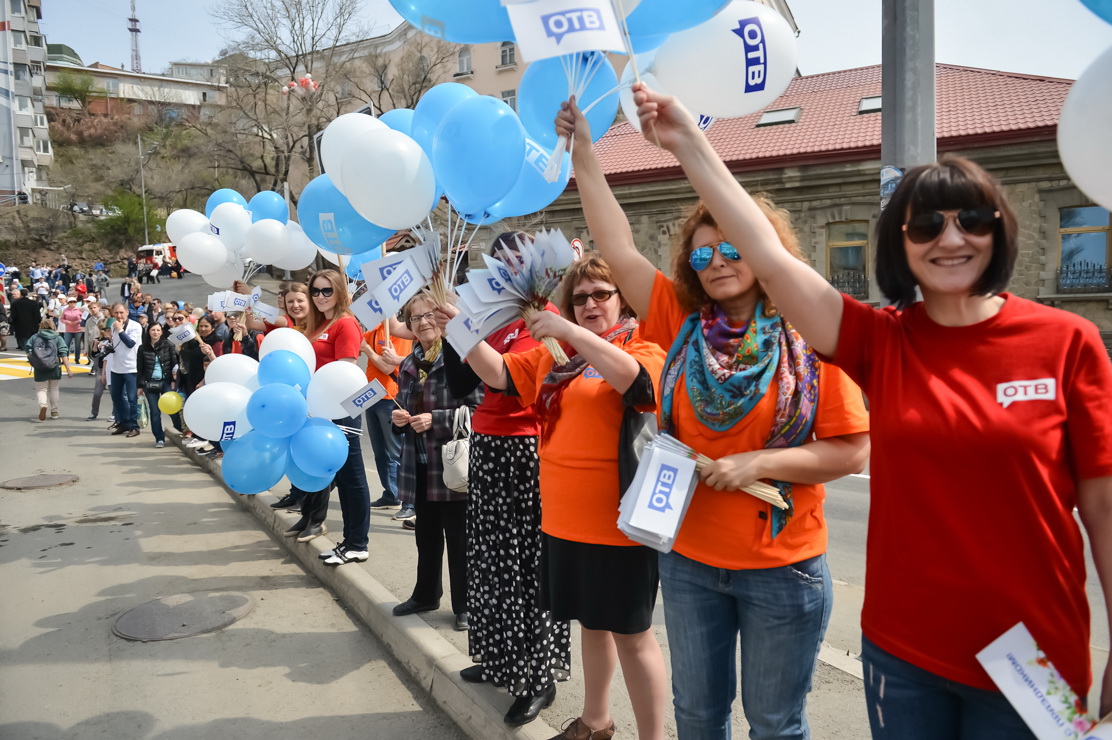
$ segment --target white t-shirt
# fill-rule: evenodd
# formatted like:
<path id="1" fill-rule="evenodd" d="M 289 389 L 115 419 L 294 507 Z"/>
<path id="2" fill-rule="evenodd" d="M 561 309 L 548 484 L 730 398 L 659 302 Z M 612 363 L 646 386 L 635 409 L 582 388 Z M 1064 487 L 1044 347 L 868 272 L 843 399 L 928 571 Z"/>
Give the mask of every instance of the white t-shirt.
<path id="1" fill-rule="evenodd" d="M 114 352 L 109 355 L 110 360 L 108 370 L 120 374 L 137 373 L 137 353 L 140 347 L 142 335 L 142 327 L 138 322 L 128 319 L 121 330 L 135 342 L 130 348 L 120 337 L 120 322 L 115 322 L 113 326 L 112 337 Z"/>

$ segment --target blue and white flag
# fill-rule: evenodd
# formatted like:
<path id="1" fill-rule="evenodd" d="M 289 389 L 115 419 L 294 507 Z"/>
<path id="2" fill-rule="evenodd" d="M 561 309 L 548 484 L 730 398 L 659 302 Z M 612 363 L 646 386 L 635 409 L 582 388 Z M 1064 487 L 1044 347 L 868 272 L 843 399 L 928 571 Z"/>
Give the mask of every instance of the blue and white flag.
<path id="1" fill-rule="evenodd" d="M 530 62 L 585 51 L 597 50 L 626 51 L 626 45 L 619 22 L 610 0 L 535 0 L 534 2 L 505 4 L 524 60 Z"/>

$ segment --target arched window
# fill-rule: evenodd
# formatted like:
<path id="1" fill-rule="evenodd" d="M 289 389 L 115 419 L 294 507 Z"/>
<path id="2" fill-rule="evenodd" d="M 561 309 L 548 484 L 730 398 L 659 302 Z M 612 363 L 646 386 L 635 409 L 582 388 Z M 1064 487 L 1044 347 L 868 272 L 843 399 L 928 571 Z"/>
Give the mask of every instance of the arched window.
<path id="1" fill-rule="evenodd" d="M 458 59 L 458 75 L 466 75 L 472 73 L 472 54 L 469 47 L 465 47 L 459 52 Z"/>
<path id="2" fill-rule="evenodd" d="M 508 66 L 516 64 L 516 48 L 514 42 L 502 42 L 500 48 L 500 66 Z"/>

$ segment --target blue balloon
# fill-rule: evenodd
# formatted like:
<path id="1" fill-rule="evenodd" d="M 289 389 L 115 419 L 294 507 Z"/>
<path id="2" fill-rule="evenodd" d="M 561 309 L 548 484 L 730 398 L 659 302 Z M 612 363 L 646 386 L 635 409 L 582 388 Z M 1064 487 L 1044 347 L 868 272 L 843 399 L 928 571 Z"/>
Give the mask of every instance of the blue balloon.
<path id="1" fill-rule="evenodd" d="M 627 17 L 628 30 L 631 36 L 651 36 L 666 35 L 691 28 L 708 20 L 727 4 L 730 0 L 684 0 L 680 2 L 673 0 L 643 0 Z"/>
<path id="2" fill-rule="evenodd" d="M 630 40 L 634 54 L 640 54 L 657 49 L 666 41 L 671 34 L 659 34 L 661 35 L 631 36 Z M 625 56 L 625 51 L 618 50 L 612 53 L 619 54 Z"/>
<path id="3" fill-rule="evenodd" d="M 272 219 L 284 224 L 288 222 L 289 216 L 289 209 L 282 195 L 272 191 L 261 191 L 251 198 L 246 207 L 251 213 L 253 223 L 266 219 Z"/>
<path id="4" fill-rule="evenodd" d="M 1093 12 L 1107 22 L 1112 24 L 1112 0 L 1082 0 L 1082 3 Z"/>
<path id="5" fill-rule="evenodd" d="M 514 40 L 514 35 L 507 11 L 498 0 L 389 0 L 392 7 L 411 25 L 429 35 L 455 43 L 472 44 Z"/>
<path id="6" fill-rule="evenodd" d="M 307 390 L 311 377 L 311 373 L 303 359 L 295 353 L 288 350 L 277 350 L 267 354 L 260 359 L 258 371 L 258 381 L 261 386 L 278 383 L 293 387 L 304 396 Z"/>
<path id="7" fill-rule="evenodd" d="M 410 123 L 411 129 L 410 135 L 422 148 L 431 160 L 435 136 L 445 115 L 459 103 L 477 97 L 477 93 L 469 87 L 456 83 L 443 83 L 433 87 L 426 92 L 417 103 Z"/>
<path id="8" fill-rule="evenodd" d="M 512 109 L 503 101 L 486 95 L 465 100 L 446 114 L 435 137 L 432 160 L 434 169 L 449 201 L 458 212 L 468 218 L 478 217 L 507 193 L 518 179 L 525 150 L 525 132 L 519 119 Z"/>
<path id="9" fill-rule="evenodd" d="M 398 108 L 387 112 L 379 116 L 379 120 L 393 130 L 412 136 L 412 124 L 415 113 L 414 109 L 402 108 Z"/>
<path id="10" fill-rule="evenodd" d="M 244 494 L 255 494 L 268 490 L 280 482 L 285 472 L 289 450 L 288 440 L 282 439 L 273 439 L 261 434 L 257 429 L 250 431 L 237 440 L 233 447 L 224 447 L 224 456 L 221 468 L 224 481 L 232 490 Z"/>
<path id="11" fill-rule="evenodd" d="M 291 386 L 279 383 L 263 385 L 251 395 L 246 410 L 247 416 L 254 430 L 268 437 L 279 439 L 290 437 L 303 426 L 307 418 L 308 411 L 306 398 Z"/>
<path id="12" fill-rule="evenodd" d="M 333 477 L 343 465 L 348 456 L 348 444 L 344 432 L 329 420 L 310 418 L 301 429 L 290 438 L 290 450 L 294 462 L 300 470 L 311 476 L 318 477 Z"/>
<path id="13" fill-rule="evenodd" d="M 292 485 L 303 491 L 310 492 L 321 491 L 328 487 L 332 482 L 334 476 L 327 476 L 321 477 L 309 475 L 296 466 L 291 456 L 288 460 L 285 471 L 286 477 Z"/>
<path id="14" fill-rule="evenodd" d="M 543 210 L 564 192 L 570 179 L 571 167 L 571 157 L 565 152 L 558 179 L 553 184 L 546 181 L 543 174 L 550 161 L 550 152 L 536 142 L 526 138 L 526 153 L 517 182 L 505 196 L 488 209 L 490 220 L 522 216 Z"/>
<path id="15" fill-rule="evenodd" d="M 530 137 L 551 151 L 557 142 L 554 121 L 564 101 L 568 99 L 568 79 L 564 64 L 571 63 L 579 68 L 578 76 L 594 73 L 583 94 L 577 101 L 581 110 L 605 95 L 610 94 L 587 113 L 593 140 L 597 141 L 605 135 L 613 122 L 619 106 L 619 99 L 616 89 L 618 80 L 613 67 L 602 52 L 582 52 L 569 57 L 544 59 L 531 63 L 522 76 L 518 98 L 520 119 Z"/>
<path id="16" fill-rule="evenodd" d="M 378 226 L 359 215 L 340 191 L 335 187 L 327 174 L 323 174 L 311 181 L 302 192 L 298 207 L 300 225 L 310 240 L 322 249 L 333 254 L 349 255 L 367 251 L 380 245 L 396 231 Z"/>
<path id="17" fill-rule="evenodd" d="M 244 197 L 234 190 L 227 188 L 221 188 L 212 193 L 206 202 L 205 213 L 206 217 L 210 217 L 214 209 L 219 205 L 229 202 L 236 203 L 247 208 L 247 202 Z"/>

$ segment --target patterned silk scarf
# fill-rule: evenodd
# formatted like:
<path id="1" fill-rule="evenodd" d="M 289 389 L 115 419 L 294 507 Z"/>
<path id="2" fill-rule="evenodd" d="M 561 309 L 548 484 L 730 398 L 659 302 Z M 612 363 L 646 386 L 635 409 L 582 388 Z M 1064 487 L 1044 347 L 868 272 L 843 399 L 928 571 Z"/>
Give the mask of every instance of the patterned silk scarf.
<path id="1" fill-rule="evenodd" d="M 685 375 L 686 390 L 698 421 L 716 431 L 725 431 L 731 428 L 764 398 L 774 379 L 778 389 L 774 420 L 765 448 L 798 446 L 807 441 L 812 429 L 818 392 L 818 358 L 794 329 L 780 317 L 765 318 L 762 304 L 758 302 L 755 319 L 743 327 L 733 326 L 717 303 L 686 319 L 666 358 L 662 386 L 661 429 L 674 434 L 673 402 L 675 389 L 681 375 Z M 786 511 L 771 506 L 773 538 L 780 533 L 794 514 L 790 482 L 774 481 L 789 507 Z"/>
<path id="2" fill-rule="evenodd" d="M 541 439 L 542 444 L 547 440 L 560 414 L 560 399 L 569 383 L 585 371 L 588 365 L 587 360 L 578 354 L 570 356 L 568 363 L 558 366 L 554 365 L 543 380 L 536 406 L 542 428 Z M 628 342 L 638 324 L 637 320 L 627 317 L 601 337 L 611 344 L 620 338 L 623 345 Z"/>

